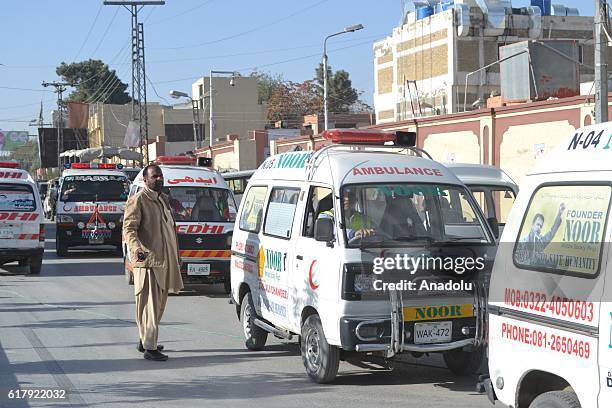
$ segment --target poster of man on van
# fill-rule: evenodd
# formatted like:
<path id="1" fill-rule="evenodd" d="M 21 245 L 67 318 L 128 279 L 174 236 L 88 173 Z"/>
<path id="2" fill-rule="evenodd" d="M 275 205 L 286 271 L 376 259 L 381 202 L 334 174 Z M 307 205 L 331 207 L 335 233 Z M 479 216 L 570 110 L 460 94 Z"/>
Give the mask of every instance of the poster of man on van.
<path id="1" fill-rule="evenodd" d="M 571 186 L 552 185 L 542 187 L 535 193 L 523 222 L 514 252 L 514 260 L 519 265 L 565 273 L 596 275 L 598 271 L 607 211 L 610 199 L 610 186 L 597 185 Z"/>

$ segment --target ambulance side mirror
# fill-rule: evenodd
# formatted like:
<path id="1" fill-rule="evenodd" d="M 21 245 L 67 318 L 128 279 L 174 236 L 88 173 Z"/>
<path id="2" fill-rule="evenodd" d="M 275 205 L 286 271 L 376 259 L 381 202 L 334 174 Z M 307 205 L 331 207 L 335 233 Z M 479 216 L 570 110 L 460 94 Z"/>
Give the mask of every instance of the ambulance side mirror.
<path id="1" fill-rule="evenodd" d="M 334 237 L 334 226 L 333 219 L 329 218 L 320 218 L 315 221 L 314 232 L 314 237 L 316 241 L 327 242 L 329 246 L 330 244 L 333 245 Z"/>
<path id="2" fill-rule="evenodd" d="M 498 239 L 500 234 L 499 222 L 498 222 L 497 218 L 493 217 L 491 217 L 486 219 L 494 235 L 495 239 Z"/>

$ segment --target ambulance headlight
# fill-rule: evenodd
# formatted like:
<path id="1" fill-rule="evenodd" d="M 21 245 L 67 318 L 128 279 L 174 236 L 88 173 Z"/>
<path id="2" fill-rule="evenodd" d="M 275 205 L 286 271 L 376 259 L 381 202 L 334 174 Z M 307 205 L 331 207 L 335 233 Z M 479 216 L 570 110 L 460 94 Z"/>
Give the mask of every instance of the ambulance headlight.
<path id="1" fill-rule="evenodd" d="M 72 217 L 68 215 L 61 215 L 61 214 L 57 216 L 57 222 L 60 223 L 74 223 L 74 221 Z"/>
<path id="2" fill-rule="evenodd" d="M 342 299 L 347 300 L 361 300 L 362 294 L 374 291 L 374 282 L 377 278 L 375 274 L 372 271 L 372 264 L 364 263 L 349 263 L 344 265 L 343 288 Z"/>
<path id="3" fill-rule="evenodd" d="M 109 229 L 115 229 L 116 225 L 114 222 L 110 221 L 109 223 L 108 221 L 108 225 Z"/>

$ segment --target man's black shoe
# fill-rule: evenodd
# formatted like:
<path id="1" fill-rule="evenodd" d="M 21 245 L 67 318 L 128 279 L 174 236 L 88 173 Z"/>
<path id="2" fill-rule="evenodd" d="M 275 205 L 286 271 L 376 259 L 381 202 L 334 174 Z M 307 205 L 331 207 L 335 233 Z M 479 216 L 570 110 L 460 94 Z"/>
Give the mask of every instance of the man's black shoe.
<path id="1" fill-rule="evenodd" d="M 142 353 L 146 352 L 143 346 L 141 341 L 139 341 L 137 347 L 138 351 Z M 164 347 L 163 345 L 157 345 L 157 351 L 163 351 Z"/>
<path id="2" fill-rule="evenodd" d="M 157 361 L 166 361 L 168 358 L 168 356 L 156 350 L 145 350 L 144 354 L 144 358 L 148 360 Z"/>

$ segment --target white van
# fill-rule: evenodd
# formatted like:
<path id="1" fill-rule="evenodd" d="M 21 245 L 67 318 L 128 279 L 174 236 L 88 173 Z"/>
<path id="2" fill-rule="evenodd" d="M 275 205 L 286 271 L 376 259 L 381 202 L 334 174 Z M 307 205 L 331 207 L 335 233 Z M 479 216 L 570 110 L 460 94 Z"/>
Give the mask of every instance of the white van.
<path id="1" fill-rule="evenodd" d="M 489 165 L 460 163 L 450 163 L 444 165 L 454 172 L 459 179 L 470 189 L 488 219 L 494 218 L 497 222 L 499 230 L 498 235 L 502 233 L 510 211 L 518 193 L 518 186 L 511 177 L 498 167 Z"/>
<path id="2" fill-rule="evenodd" d="M 156 161 L 164 174 L 164 191 L 168 196 L 176 224 L 180 256 L 182 260 L 181 270 L 184 284 L 208 284 L 223 283 L 226 294 L 230 292 L 230 249 L 236 213 L 236 206 L 233 195 L 225 181 L 217 171 L 206 167 L 195 166 L 195 158 L 188 156 L 159 156 Z M 134 181 L 130 194 L 131 196 L 145 187 L 142 170 Z M 133 283 L 132 268 L 129 258 L 125 257 L 125 274 L 129 284 Z"/>
<path id="3" fill-rule="evenodd" d="M 0 162 L 0 264 L 18 261 L 20 266 L 29 266 L 29 274 L 40 274 L 43 260 L 45 234 L 43 208 L 36 182 L 28 172 L 19 168 L 19 163 L 10 161 L 8 162 Z"/>
<path id="4" fill-rule="evenodd" d="M 502 235 L 492 275 L 489 296 L 489 379 L 484 384 L 489 398 L 515 408 L 610 408 L 612 404 L 612 264 L 608 264 L 611 255 L 609 245 L 612 235 L 609 219 L 612 190 L 612 122 L 579 129 L 541 160 L 525 179 Z"/>
<path id="5" fill-rule="evenodd" d="M 70 247 L 85 246 L 89 249 L 112 245 L 121 251 L 122 245 L 122 235 L 123 215 L 129 190 L 130 183 L 125 173 L 120 170 L 121 165 L 98 163 L 73 163 L 67 165 L 60 178 L 56 206 L 56 252 L 59 257 L 67 256 Z"/>
<path id="6" fill-rule="evenodd" d="M 433 160 L 392 151 L 382 144 L 394 140 L 399 143 L 405 134 L 352 130 L 324 131 L 324 136 L 336 143 L 316 152 L 290 152 L 268 158 L 252 176 L 241 203 L 232 243 L 232 297 L 242 323 L 247 349 L 258 350 L 264 347 L 268 333 L 288 339 L 297 334 L 301 340 L 301 352 L 308 376 L 316 382 L 325 383 L 335 378 L 340 360 L 400 358 L 403 353 L 415 354 L 442 352 L 449 368 L 459 374 L 473 373 L 479 366 L 483 358 L 485 286 L 495 250 L 494 237 L 472 195 L 450 170 Z M 449 259 L 450 265 L 407 268 L 405 264 L 391 264 L 397 259 Z M 481 264 L 466 271 L 459 263 L 459 259 L 478 258 Z M 377 151 L 360 151 L 355 144 L 379 145 Z"/>

